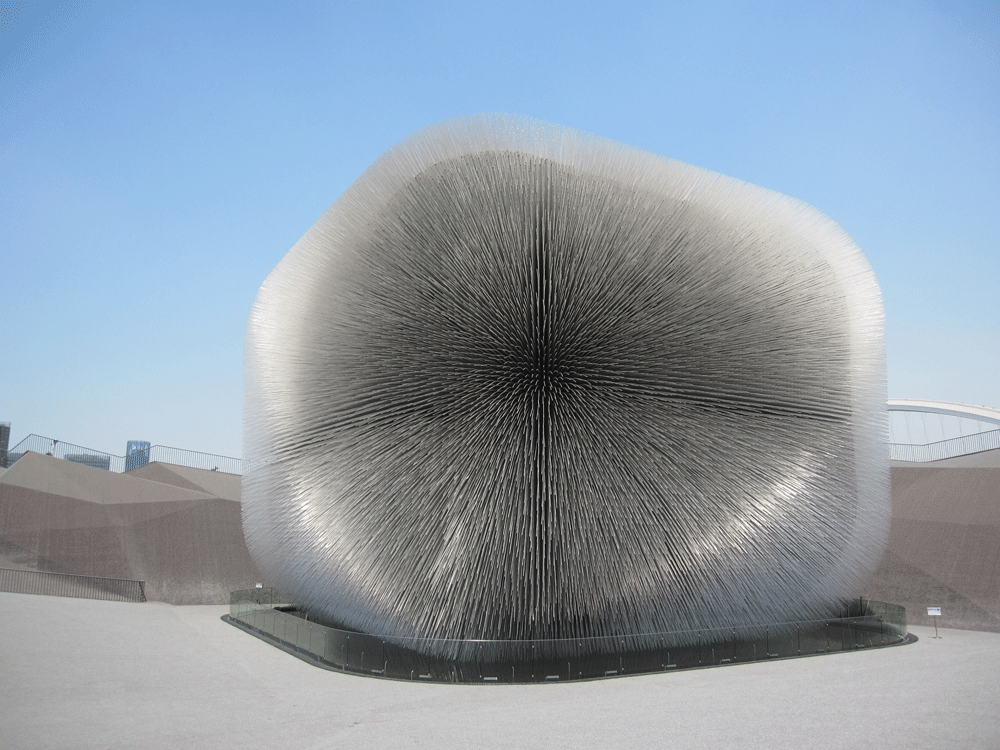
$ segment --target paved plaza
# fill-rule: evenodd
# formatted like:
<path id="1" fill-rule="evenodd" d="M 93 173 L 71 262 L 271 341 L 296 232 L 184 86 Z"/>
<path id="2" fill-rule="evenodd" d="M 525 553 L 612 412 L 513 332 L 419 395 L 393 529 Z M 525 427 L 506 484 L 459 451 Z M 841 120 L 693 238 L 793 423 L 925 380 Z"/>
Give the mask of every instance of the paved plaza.
<path id="1" fill-rule="evenodd" d="M 0 736 L 5 750 L 75 748 L 384 748 L 409 747 L 550 748 L 662 747 L 681 748 L 1000 748 L 1000 634 L 944 629 L 935 641 L 933 628 L 911 628 L 920 640 L 913 645 L 870 651 L 578 683 L 507 686 L 416 684 L 360 677 L 315 668 L 221 621 L 227 607 L 124 603 L 0 593 Z"/>

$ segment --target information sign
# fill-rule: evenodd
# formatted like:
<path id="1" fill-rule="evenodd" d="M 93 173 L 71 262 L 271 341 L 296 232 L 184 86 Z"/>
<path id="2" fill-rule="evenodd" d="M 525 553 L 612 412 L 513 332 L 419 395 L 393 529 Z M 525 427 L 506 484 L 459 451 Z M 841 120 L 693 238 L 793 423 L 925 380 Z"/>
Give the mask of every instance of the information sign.
<path id="1" fill-rule="evenodd" d="M 937 627 L 937 617 L 941 617 L 942 607 L 927 607 L 927 612 L 928 616 L 934 617 L 935 634 L 934 638 L 939 639 Z"/>

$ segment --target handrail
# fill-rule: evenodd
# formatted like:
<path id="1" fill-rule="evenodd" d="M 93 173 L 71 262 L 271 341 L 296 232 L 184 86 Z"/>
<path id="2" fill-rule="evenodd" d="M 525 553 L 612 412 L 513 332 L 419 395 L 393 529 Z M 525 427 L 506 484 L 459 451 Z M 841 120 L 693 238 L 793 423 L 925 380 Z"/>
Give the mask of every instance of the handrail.
<path id="1" fill-rule="evenodd" d="M 145 602 L 145 581 L 31 570 L 0 568 L 0 592 L 31 594 L 132 602 Z"/>
<path id="2" fill-rule="evenodd" d="M 243 459 L 160 445 L 142 448 L 124 456 L 120 456 L 36 434 L 30 434 L 7 452 L 7 468 L 13 465 L 24 453 L 31 451 L 48 455 L 116 473 L 125 473 L 155 461 L 237 475 L 243 474 Z"/>
<path id="3" fill-rule="evenodd" d="M 310 619 L 270 588 L 232 592 L 229 613 L 223 620 L 313 664 L 328 669 L 384 678 L 444 682 L 515 683 L 581 680 L 801 656 L 908 643 L 905 608 L 864 599 L 851 605 L 843 616 L 808 621 L 728 626 L 698 630 L 539 640 L 469 640 L 397 637 L 348 631 Z"/>
<path id="4" fill-rule="evenodd" d="M 118 473 L 125 473 L 155 461 L 235 475 L 245 474 L 246 466 L 242 459 L 162 445 L 155 445 L 120 456 L 36 434 L 30 434 L 8 451 L 6 465 L 0 468 L 10 468 L 25 452 L 32 451 Z M 890 460 L 918 463 L 930 462 L 1000 448 L 1000 429 L 924 444 L 888 443 L 887 447 Z M 145 460 L 136 458 L 147 453 Z"/>
<path id="5" fill-rule="evenodd" d="M 919 463 L 931 462 L 1000 448 L 1000 429 L 923 444 L 889 443 L 889 456 L 891 460 Z"/>

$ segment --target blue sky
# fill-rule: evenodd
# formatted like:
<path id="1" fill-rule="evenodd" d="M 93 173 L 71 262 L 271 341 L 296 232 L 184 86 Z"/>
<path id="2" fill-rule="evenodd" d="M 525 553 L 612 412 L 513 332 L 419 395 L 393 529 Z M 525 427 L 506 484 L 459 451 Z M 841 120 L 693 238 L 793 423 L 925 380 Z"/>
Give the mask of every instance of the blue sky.
<path id="1" fill-rule="evenodd" d="M 1000 406 L 1000 70 L 997 3 L 474 3 L 4 3 L 0 19 L 0 378 L 0 420 L 13 422 L 12 441 L 32 432 L 120 454 L 129 438 L 235 456 L 241 455 L 242 345 L 246 317 L 259 284 L 298 238 L 380 154 L 414 130 L 445 119 L 480 112 L 510 112 L 570 126 L 777 190 L 813 204 L 839 222 L 864 250 L 879 277 L 886 305 L 889 395 Z"/>

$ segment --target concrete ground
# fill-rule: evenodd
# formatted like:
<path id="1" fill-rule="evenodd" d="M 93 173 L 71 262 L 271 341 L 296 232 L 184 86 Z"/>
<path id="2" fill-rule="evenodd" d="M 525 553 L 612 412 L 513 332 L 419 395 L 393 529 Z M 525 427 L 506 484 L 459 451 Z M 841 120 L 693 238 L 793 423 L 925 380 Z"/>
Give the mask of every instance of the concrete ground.
<path id="1" fill-rule="evenodd" d="M 0 593 L 0 745 L 7 750 L 26 748 L 221 748 L 225 747 L 322 748 L 468 747 L 487 748 L 675 747 L 688 748 L 1000 748 L 1000 634 L 942 629 L 940 640 L 933 640 L 933 628 L 911 628 L 921 638 L 917 644 L 880 650 L 580 683 L 504 686 L 411 684 L 335 673 L 315 668 L 219 620 L 227 607 L 121 603 Z"/>

